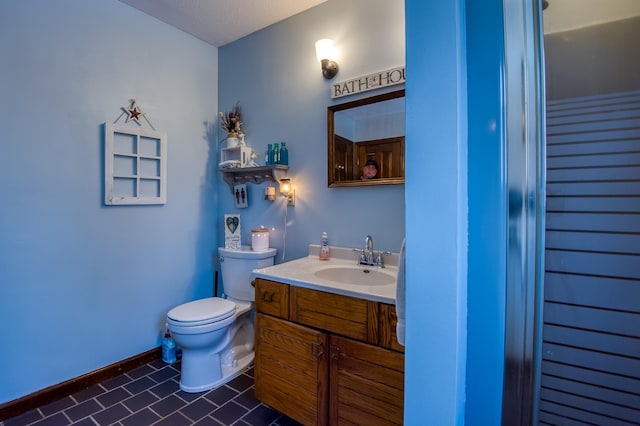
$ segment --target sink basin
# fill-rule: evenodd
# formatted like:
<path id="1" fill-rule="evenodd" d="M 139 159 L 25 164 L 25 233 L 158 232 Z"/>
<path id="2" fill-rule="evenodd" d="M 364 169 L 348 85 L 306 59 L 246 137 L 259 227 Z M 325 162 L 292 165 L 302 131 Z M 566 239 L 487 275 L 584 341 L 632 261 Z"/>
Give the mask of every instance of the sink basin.
<path id="1" fill-rule="evenodd" d="M 328 267 L 320 269 L 314 272 L 315 276 L 321 279 L 332 281 L 344 284 L 361 285 L 387 285 L 395 283 L 396 277 L 390 273 L 383 272 L 379 269 L 359 267 L 336 266 L 334 267 Z"/>

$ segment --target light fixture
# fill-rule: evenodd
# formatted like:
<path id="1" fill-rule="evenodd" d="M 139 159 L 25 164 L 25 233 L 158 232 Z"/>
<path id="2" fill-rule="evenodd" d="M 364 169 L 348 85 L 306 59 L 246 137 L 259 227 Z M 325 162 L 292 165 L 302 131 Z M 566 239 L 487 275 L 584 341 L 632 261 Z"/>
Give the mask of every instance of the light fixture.
<path id="1" fill-rule="evenodd" d="M 333 42 L 331 39 L 320 39 L 315 43 L 316 53 L 317 58 L 321 63 L 322 72 L 323 76 L 327 79 L 331 79 L 337 74 L 338 70 L 338 64 L 332 60 L 336 58 Z"/>
<path id="2" fill-rule="evenodd" d="M 291 206 L 295 205 L 295 191 L 292 183 L 290 178 L 284 178 L 280 180 L 280 193 L 285 197 L 287 201 L 287 205 L 291 205 Z"/>

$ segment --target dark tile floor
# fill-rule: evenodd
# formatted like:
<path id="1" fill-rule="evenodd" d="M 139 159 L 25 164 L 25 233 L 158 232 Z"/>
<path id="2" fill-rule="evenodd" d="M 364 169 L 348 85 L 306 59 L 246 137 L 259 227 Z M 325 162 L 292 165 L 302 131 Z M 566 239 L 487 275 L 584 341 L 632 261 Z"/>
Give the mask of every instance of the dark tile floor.
<path id="1" fill-rule="evenodd" d="M 254 397 L 254 386 L 253 369 L 249 370 L 221 387 L 206 392 L 194 394 L 183 392 L 179 387 L 179 365 L 169 365 L 157 360 L 47 405 L 35 409 L 16 417 L 0 422 L 0 426 L 17 426 L 36 425 L 41 426 L 92 425 L 142 426 L 146 425 L 171 426 L 193 425 L 284 426 L 300 425 L 263 404 Z"/>

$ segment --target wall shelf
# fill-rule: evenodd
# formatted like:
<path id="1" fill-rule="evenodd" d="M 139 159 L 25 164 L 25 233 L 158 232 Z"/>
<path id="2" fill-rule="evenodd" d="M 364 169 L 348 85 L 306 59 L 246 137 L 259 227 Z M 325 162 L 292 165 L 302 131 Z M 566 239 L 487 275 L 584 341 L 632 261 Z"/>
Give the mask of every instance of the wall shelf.
<path id="1" fill-rule="evenodd" d="M 287 176 L 288 165 L 270 165 L 269 166 L 234 168 L 230 168 L 220 169 L 223 175 L 224 181 L 228 183 L 232 194 L 234 190 L 234 185 L 245 183 L 252 183 L 259 184 L 268 181 L 277 183 L 281 179 Z"/>

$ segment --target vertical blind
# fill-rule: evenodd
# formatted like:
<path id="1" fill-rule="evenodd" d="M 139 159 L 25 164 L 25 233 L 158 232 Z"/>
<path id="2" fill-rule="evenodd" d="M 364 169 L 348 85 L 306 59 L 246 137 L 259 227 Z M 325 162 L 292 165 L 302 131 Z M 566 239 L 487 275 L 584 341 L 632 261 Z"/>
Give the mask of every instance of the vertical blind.
<path id="1" fill-rule="evenodd" d="M 629 92 L 554 101 L 547 103 L 547 193 L 544 308 L 542 354 L 538 419 L 540 424 L 640 425 L 640 91 Z"/>

